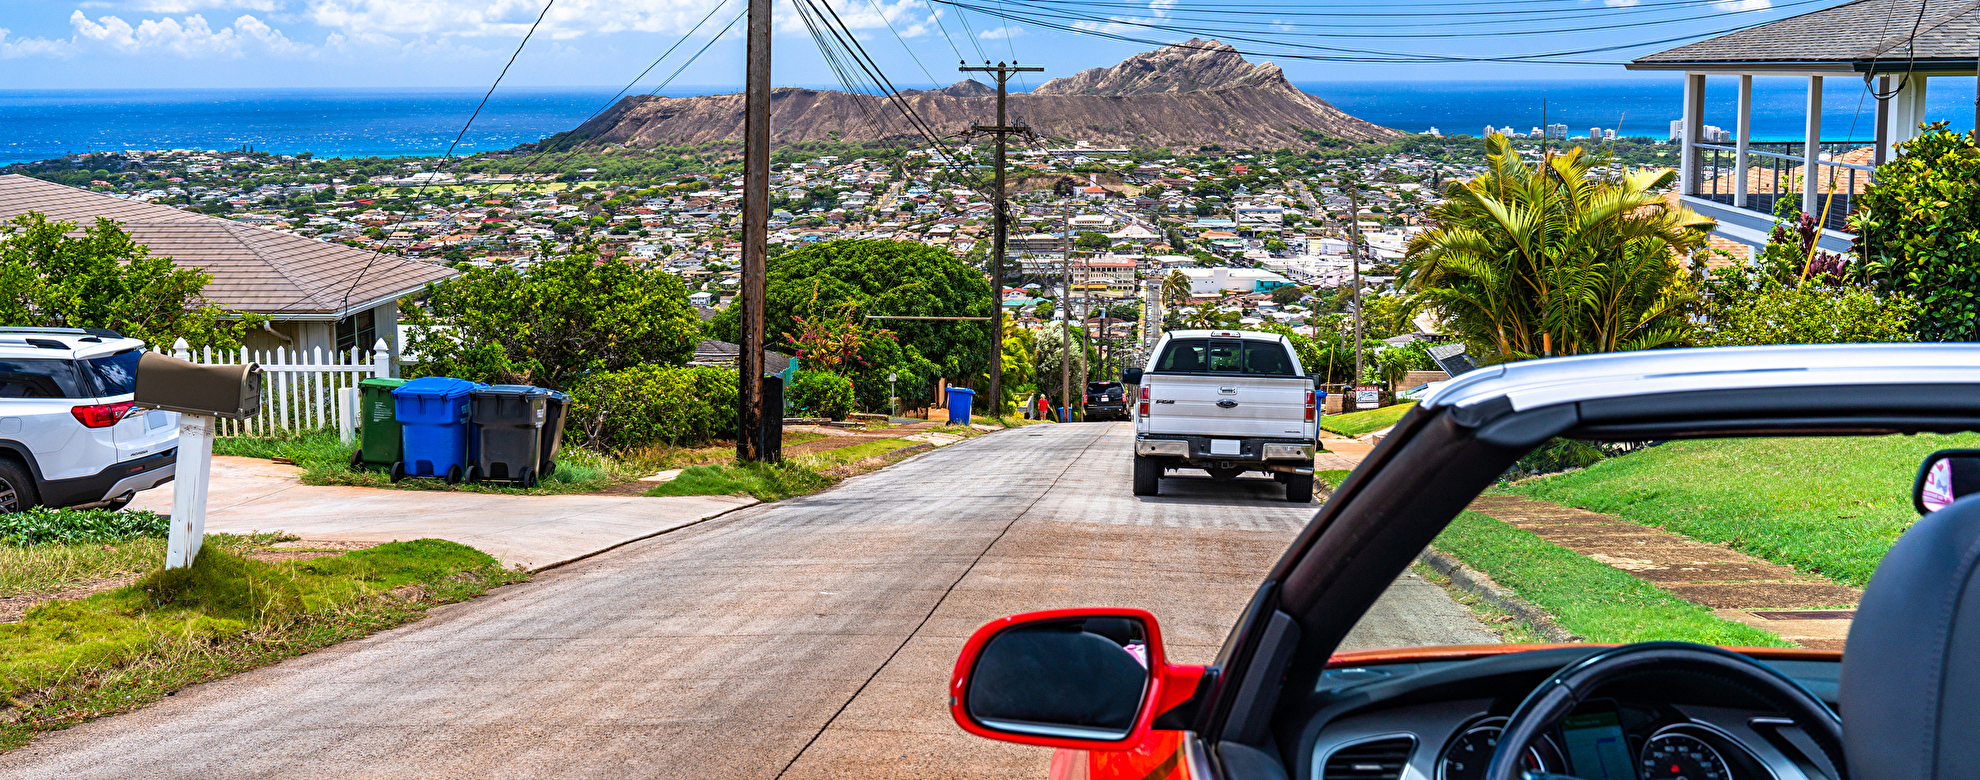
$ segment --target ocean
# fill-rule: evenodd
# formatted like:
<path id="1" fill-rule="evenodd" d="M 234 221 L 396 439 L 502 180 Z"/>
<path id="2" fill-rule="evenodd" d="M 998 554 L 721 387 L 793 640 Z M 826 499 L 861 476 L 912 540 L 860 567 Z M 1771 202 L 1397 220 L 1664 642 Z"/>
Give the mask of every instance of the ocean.
<path id="1" fill-rule="evenodd" d="M 275 153 L 310 152 L 320 157 L 421 156 L 443 154 L 483 95 L 482 88 L 450 89 L 334 89 L 0 90 L 0 164 L 48 159 L 75 152 L 183 148 L 232 149 L 244 146 Z M 1371 122 L 1416 133 L 1434 127 L 1446 134 L 1478 134 L 1488 125 L 1526 130 L 1544 123 L 1568 124 L 1571 135 L 1583 136 L 1593 127 L 1618 130 L 1618 134 L 1664 138 L 1680 111 L 1680 76 L 1658 78 L 1479 82 L 1298 82 L 1297 86 Z M 617 88 L 499 89 L 460 144 L 460 154 L 506 148 L 571 129 L 607 104 Z M 1802 137 L 1805 88 L 1798 78 L 1758 78 L 1753 120 L 1755 140 L 1795 140 Z M 1824 139 L 1867 140 L 1873 137 L 1875 106 L 1858 81 L 1831 78 L 1825 85 Z M 1943 78 L 1930 81 L 1927 116 L 1952 119 L 1955 130 L 1972 127 L 1973 78 Z M 1708 80 L 1706 124 L 1734 128 L 1735 79 L 1723 77 Z M 735 87 L 692 86 L 667 89 L 670 96 L 733 92 Z"/>

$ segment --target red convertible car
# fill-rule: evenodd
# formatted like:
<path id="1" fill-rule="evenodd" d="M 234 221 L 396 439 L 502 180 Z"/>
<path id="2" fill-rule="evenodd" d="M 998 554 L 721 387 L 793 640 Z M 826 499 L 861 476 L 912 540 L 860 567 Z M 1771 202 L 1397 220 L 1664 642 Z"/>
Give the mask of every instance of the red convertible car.
<path id="1" fill-rule="evenodd" d="M 1265 578 L 1210 666 L 1174 664 L 1165 655 L 1158 616 L 1129 608 L 1062 610 L 1007 617 L 982 628 L 968 642 L 951 681 L 951 712 L 962 729 L 992 739 L 1056 748 L 1054 778 L 1281 780 L 1541 780 L 1798 780 L 1980 778 L 1980 498 L 1959 498 L 1980 491 L 1980 451 L 1949 449 L 1980 429 L 1980 345 L 1823 345 L 1639 352 L 1531 361 L 1483 368 L 1453 379 L 1412 410 L 1336 490 Z M 1913 446 L 1924 453 L 1911 499 L 1924 516 L 1912 522 L 1899 484 L 1878 507 L 1902 533 L 1877 565 L 1847 631 L 1847 652 L 1793 648 L 1728 648 L 1665 640 L 1622 645 L 1485 645 L 1342 652 L 1343 640 L 1437 535 L 1528 452 L 1558 438 L 1688 447 L 1687 438 L 1871 437 L 1832 440 L 1835 463 Z M 1752 496 L 1768 496 L 1769 467 L 1754 466 Z M 1918 455 L 1901 464 L 1864 463 L 1899 481 Z"/>

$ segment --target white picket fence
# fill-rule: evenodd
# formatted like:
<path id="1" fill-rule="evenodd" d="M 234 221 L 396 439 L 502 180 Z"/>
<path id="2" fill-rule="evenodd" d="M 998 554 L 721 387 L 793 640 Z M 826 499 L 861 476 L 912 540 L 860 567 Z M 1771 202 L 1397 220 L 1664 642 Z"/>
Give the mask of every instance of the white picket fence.
<path id="1" fill-rule="evenodd" d="M 391 376 L 391 358 L 388 345 L 381 338 L 368 350 L 326 351 L 318 347 L 307 351 L 279 347 L 269 350 L 203 348 L 195 353 L 184 339 L 177 339 L 168 354 L 202 365 L 234 365 L 257 362 L 262 370 L 262 401 L 259 415 L 245 420 L 219 420 L 218 436 L 263 436 L 289 431 L 335 428 L 346 441 L 352 439 L 356 427 L 357 383 L 366 378 Z"/>

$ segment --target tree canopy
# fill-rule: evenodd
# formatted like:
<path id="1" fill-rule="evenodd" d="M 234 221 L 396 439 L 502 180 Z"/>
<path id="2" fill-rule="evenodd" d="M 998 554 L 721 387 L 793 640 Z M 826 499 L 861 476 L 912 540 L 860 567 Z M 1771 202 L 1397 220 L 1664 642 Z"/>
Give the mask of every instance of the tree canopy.
<path id="1" fill-rule="evenodd" d="M 154 256 L 112 220 L 100 219 L 74 236 L 75 223 L 49 221 L 41 213 L 29 212 L 0 225 L 0 325 L 49 327 L 106 328 L 159 347 L 168 347 L 181 337 L 194 347 L 235 347 L 248 329 L 258 328 L 267 317 L 223 310 L 201 295 L 211 276 L 198 269 L 176 267 L 168 257 Z"/>
<path id="2" fill-rule="evenodd" d="M 526 382 L 566 390 L 587 375 L 649 364 L 682 365 L 692 356 L 701 327 L 679 278 L 660 270 L 636 267 L 618 258 L 598 259 L 589 253 L 555 257 L 521 271 L 511 266 L 465 268 L 461 276 L 429 285 L 424 306 L 408 307 L 401 316 L 408 327 L 407 352 L 416 357 L 415 374 L 446 375 L 481 381 Z"/>
<path id="3" fill-rule="evenodd" d="M 1878 168 L 1876 182 L 1865 191 L 1853 221 L 1859 237 L 1855 251 L 1862 260 L 1861 274 L 1879 293 L 1904 295 L 1918 302 L 1918 312 L 1912 330 L 1925 341 L 1980 341 L 1980 147 L 1965 134 L 1951 132 L 1943 122 L 1928 126 L 1925 133 L 1901 145 L 1898 156 Z"/>
<path id="4" fill-rule="evenodd" d="M 1500 360 L 1653 348 L 1683 344 L 1689 336 L 1688 315 L 1697 298 L 1682 258 L 1702 246 L 1712 221 L 1684 207 L 1672 207 L 1658 194 L 1676 178 L 1670 169 L 1628 172 L 1617 179 L 1591 177 L 1593 162 L 1578 148 L 1546 155 L 1536 166 L 1525 163 L 1501 134 L 1488 138 L 1488 173 L 1469 181 L 1452 184 L 1432 214 L 1438 225 L 1411 241 L 1402 275 L 1420 303 L 1436 309 L 1448 327 L 1485 354 Z"/>

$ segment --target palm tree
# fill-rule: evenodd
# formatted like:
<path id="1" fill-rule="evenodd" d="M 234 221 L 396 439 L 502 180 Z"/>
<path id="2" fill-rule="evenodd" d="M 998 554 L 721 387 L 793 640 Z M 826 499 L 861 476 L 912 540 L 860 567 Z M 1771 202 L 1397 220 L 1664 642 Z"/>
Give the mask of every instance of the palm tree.
<path id="1" fill-rule="evenodd" d="M 1508 360 L 1681 345 L 1689 337 L 1688 311 L 1698 301 L 1681 258 L 1702 246 L 1713 222 L 1685 207 L 1669 204 L 1656 192 L 1671 185 L 1676 173 L 1669 169 L 1630 172 L 1610 181 L 1589 176 L 1594 163 L 1578 148 L 1545 156 L 1536 166 L 1521 161 L 1502 134 L 1487 138 L 1489 171 L 1483 176 L 1447 187 L 1445 202 L 1431 212 L 1438 225 L 1410 242 L 1402 276 L 1418 303 L 1434 308 L 1455 334 Z"/>
<path id="2" fill-rule="evenodd" d="M 1192 296 L 1192 287 L 1188 276 L 1178 270 L 1172 270 L 1162 283 L 1160 293 L 1163 300 L 1172 305 L 1182 301 L 1188 301 Z"/>

